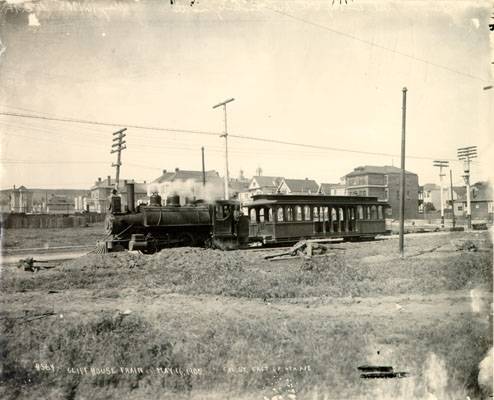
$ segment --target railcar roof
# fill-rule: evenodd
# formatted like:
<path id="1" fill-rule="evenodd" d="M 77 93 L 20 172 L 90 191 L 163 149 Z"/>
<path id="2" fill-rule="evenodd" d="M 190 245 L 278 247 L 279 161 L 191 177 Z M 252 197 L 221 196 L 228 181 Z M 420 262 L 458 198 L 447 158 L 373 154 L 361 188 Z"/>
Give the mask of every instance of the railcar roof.
<path id="1" fill-rule="evenodd" d="M 311 204 L 312 205 L 336 204 L 347 205 L 372 205 L 377 204 L 387 206 L 386 202 L 381 201 L 376 197 L 352 196 L 336 196 L 320 195 L 316 194 L 312 195 L 297 195 L 275 194 L 260 194 L 252 196 L 253 201 L 244 205 L 251 207 L 267 205 L 282 204 L 292 205 L 296 204 L 305 205 Z"/>

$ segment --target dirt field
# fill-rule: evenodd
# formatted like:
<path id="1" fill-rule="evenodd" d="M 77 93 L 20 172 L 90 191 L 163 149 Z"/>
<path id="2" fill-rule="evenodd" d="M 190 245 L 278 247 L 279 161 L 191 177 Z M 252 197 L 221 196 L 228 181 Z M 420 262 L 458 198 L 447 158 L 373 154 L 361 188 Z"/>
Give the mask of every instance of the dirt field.
<path id="1" fill-rule="evenodd" d="M 483 396 L 477 382 L 480 362 L 492 345 L 492 246 L 487 233 L 438 233 L 406 237 L 407 257 L 403 260 L 398 257 L 396 238 L 372 242 L 335 244 L 328 254 L 308 260 L 299 259 L 267 261 L 262 257 L 277 250 L 224 252 L 190 248 L 172 249 L 150 256 L 127 253 L 87 256 L 66 262 L 55 269 L 34 274 L 11 268 L 3 269 L 1 282 L 2 354 L 3 363 L 0 398 L 103 399 L 107 398 L 160 399 L 368 399 L 477 399 Z M 365 365 L 393 366 L 394 371 L 408 373 L 407 377 L 388 379 L 363 379 L 357 367 Z M 468 239 L 477 244 L 478 252 L 458 251 L 456 245 Z"/>
<path id="2" fill-rule="evenodd" d="M 58 229 L 7 229 L 2 231 L 2 248 L 6 250 L 12 250 L 32 248 L 48 248 L 62 246 L 84 245 L 93 246 L 98 240 L 102 239 L 105 235 L 103 223 L 96 223 L 86 227 L 82 227 Z"/>

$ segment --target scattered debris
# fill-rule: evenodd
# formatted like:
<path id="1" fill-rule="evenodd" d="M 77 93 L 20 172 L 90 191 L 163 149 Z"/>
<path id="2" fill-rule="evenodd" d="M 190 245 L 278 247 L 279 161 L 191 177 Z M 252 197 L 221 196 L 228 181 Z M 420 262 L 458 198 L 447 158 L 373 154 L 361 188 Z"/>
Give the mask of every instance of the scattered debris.
<path id="1" fill-rule="evenodd" d="M 345 250 L 341 248 L 335 248 L 322 244 L 325 243 L 332 242 L 335 240 L 329 239 L 315 239 L 313 240 L 303 240 L 298 242 L 288 250 L 284 252 L 265 256 L 264 259 L 280 259 L 279 257 L 287 256 L 291 257 L 295 256 L 299 256 L 306 259 L 309 259 L 315 255 L 321 255 L 326 254 L 328 250 L 332 249 L 337 250 Z"/>
<path id="2" fill-rule="evenodd" d="M 470 251 L 475 252 L 478 250 L 478 246 L 473 242 L 475 241 L 470 240 L 466 240 L 456 241 L 453 243 L 457 250 L 458 251 Z"/>
<path id="3" fill-rule="evenodd" d="M 55 268 L 55 265 L 39 265 L 40 263 L 42 264 L 47 263 L 51 263 L 51 261 L 36 260 L 31 257 L 27 258 L 18 260 L 17 268 L 23 268 L 25 272 L 26 271 L 31 272 L 37 272 L 41 269 L 48 269 Z"/>
<path id="4" fill-rule="evenodd" d="M 401 378 L 408 377 L 410 374 L 407 372 L 395 372 L 392 366 L 371 366 L 365 365 L 363 366 L 359 366 L 358 369 L 363 372 L 360 376 L 360 378 L 367 379 L 382 379 L 397 378 Z"/>

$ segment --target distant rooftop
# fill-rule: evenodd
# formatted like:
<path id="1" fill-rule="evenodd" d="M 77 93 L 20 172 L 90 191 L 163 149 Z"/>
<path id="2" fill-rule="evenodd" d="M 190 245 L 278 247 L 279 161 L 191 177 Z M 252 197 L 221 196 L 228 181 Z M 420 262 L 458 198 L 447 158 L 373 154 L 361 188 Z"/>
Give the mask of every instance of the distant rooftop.
<path id="1" fill-rule="evenodd" d="M 164 170 L 161 176 L 154 180 L 153 183 L 159 183 L 179 181 L 188 181 L 186 180 L 202 181 L 203 177 L 202 171 L 186 170 L 181 170 L 177 167 L 174 171 L 170 171 Z M 219 178 L 219 173 L 214 170 L 208 170 L 210 171 L 205 171 L 206 179 Z"/>
<path id="2" fill-rule="evenodd" d="M 391 166 L 371 166 L 368 165 L 364 166 L 360 166 L 356 168 L 351 172 L 344 176 L 348 177 L 370 174 L 397 174 L 401 173 L 401 169 L 397 167 Z M 411 174 L 415 175 L 415 173 L 405 170 L 406 174 Z"/>
<path id="3" fill-rule="evenodd" d="M 315 180 L 307 179 L 284 179 L 283 181 L 290 190 L 291 192 L 302 193 L 318 193 L 319 186 Z"/>

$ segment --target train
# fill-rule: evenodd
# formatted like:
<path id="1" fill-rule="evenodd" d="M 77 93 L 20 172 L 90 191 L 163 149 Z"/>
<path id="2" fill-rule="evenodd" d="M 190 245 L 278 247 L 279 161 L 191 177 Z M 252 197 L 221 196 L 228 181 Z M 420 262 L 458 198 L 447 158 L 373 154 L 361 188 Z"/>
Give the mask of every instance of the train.
<path id="1" fill-rule="evenodd" d="M 253 196 L 251 201 L 243 206 L 237 200 L 218 200 L 211 202 L 200 200 L 187 201 L 182 205 L 178 194 L 172 194 L 163 202 L 158 194 L 151 195 L 149 203 L 135 206 L 133 184 L 127 183 L 127 205 L 122 207 L 121 197 L 116 193 L 111 196 L 109 210 L 105 220 L 106 238 L 98 243 L 102 253 L 126 250 L 137 250 L 148 255 L 167 247 L 200 246 L 226 250 L 248 248 L 252 246 L 289 245 L 303 239 L 320 239 L 369 240 L 386 233 L 385 215 L 388 204 L 374 197 L 348 196 L 329 196 L 317 194 L 298 195 L 272 194 L 258 194 Z"/>
<path id="2" fill-rule="evenodd" d="M 113 252 L 125 250 L 137 250 L 146 254 L 151 254 L 167 247 L 200 246 L 226 250 L 248 247 L 249 219 L 241 213 L 239 202 L 230 200 L 218 200 L 208 203 L 201 200 L 187 201 L 185 205 L 181 205 L 179 195 L 173 194 L 166 198 L 166 203 L 162 205 L 162 198 L 157 194 L 151 194 L 149 204 L 142 204 L 135 206 L 133 183 L 128 183 L 126 188 L 127 194 L 127 205 L 123 208 L 120 196 L 115 192 L 110 198 L 110 205 L 105 221 L 106 238 L 97 245 L 102 252 Z"/>

